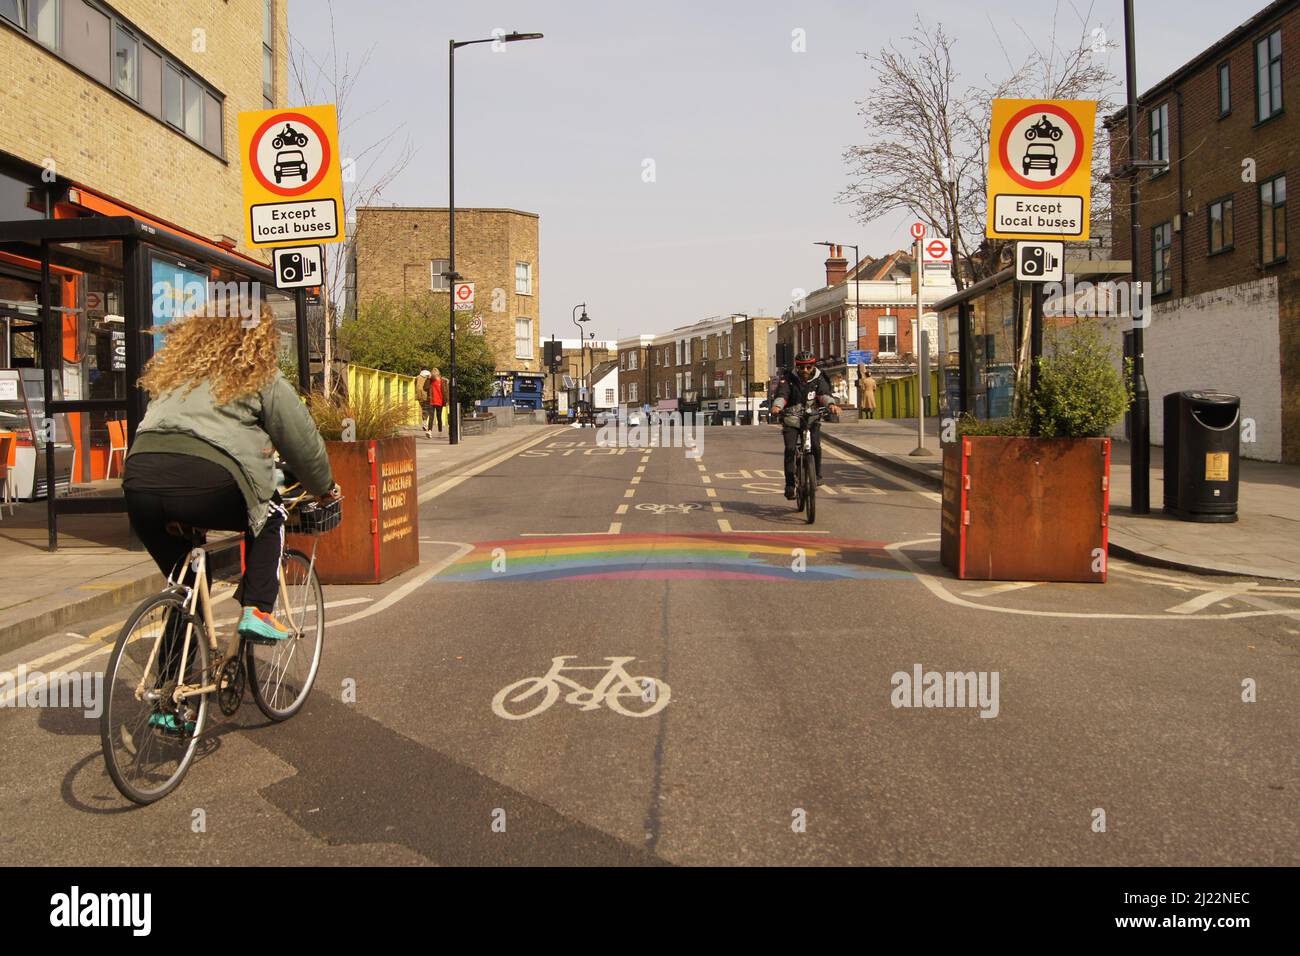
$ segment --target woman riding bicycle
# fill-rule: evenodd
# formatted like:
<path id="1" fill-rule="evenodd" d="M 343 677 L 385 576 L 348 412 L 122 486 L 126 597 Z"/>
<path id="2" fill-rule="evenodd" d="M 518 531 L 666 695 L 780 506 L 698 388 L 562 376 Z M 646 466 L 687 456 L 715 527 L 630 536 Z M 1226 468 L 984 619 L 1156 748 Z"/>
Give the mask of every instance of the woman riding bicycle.
<path id="1" fill-rule="evenodd" d="M 177 527 L 245 532 L 245 572 L 237 595 L 243 606 L 238 632 L 255 640 L 281 641 L 292 633 L 273 618 L 286 515 L 277 491 L 275 456 L 277 450 L 307 490 L 318 497 L 339 496 L 323 440 L 297 393 L 278 369 L 279 334 L 271 308 L 263 303 L 256 323 L 209 308 L 206 314 L 178 319 L 160 329 L 166 336 L 165 347 L 150 360 L 139 383 L 152 398 L 126 458 L 123 486 L 131 526 L 163 573 L 168 575 L 191 550 L 191 541 Z"/>
<path id="2" fill-rule="evenodd" d="M 777 387 L 768 420 L 782 425 L 784 446 L 785 498 L 793 500 L 795 496 L 795 480 L 794 469 L 800 424 L 799 416 L 805 406 L 824 406 L 837 415 L 840 409 L 834 400 L 832 387 L 820 370 L 812 353 L 803 350 L 796 356 L 794 370 L 787 370 Z M 822 482 L 822 461 L 819 423 L 813 423 L 811 432 L 817 484 Z"/>

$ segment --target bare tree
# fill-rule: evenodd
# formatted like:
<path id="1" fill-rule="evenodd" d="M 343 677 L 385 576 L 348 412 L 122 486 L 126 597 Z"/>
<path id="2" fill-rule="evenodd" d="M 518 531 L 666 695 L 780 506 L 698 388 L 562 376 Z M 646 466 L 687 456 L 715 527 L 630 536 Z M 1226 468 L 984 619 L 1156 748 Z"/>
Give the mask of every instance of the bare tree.
<path id="1" fill-rule="evenodd" d="M 1034 44 L 1017 64 L 1003 51 L 1007 69 L 998 80 L 987 76 L 980 85 L 964 85 L 954 64 L 955 39 L 939 23 L 930 28 L 918 16 L 901 49 L 892 41 L 875 54 L 863 53 L 876 79 L 870 97 L 858 103 L 868 134 L 868 145 L 850 147 L 844 155 L 852 182 L 837 198 L 856 207 L 856 218 L 865 224 L 893 212 L 905 212 L 952 239 L 958 289 L 999 270 L 1008 243 L 985 237 L 988 142 L 993 98 L 1098 99 L 1098 119 L 1107 115 L 1118 82 L 1105 63 L 1111 43 L 1100 28 L 1091 28 L 1092 8 L 1082 15 L 1072 43 L 1058 45 L 1055 16 L 1047 43 Z M 1109 191 L 1101 183 L 1106 154 L 1100 127 L 1094 146 L 1093 219 L 1108 218 Z"/>
<path id="2" fill-rule="evenodd" d="M 343 180 L 344 220 L 349 230 L 348 242 L 326 245 L 322 275 L 323 308 L 317 321 L 309 322 L 308 337 L 322 346 L 325 391 L 331 391 L 331 356 L 345 296 L 349 252 L 358 238 L 354 215 L 358 207 L 374 204 L 412 161 L 416 152 L 408 135 L 403 135 L 404 122 L 360 148 L 351 138 L 358 122 L 382 109 L 386 102 L 355 114 L 352 105 L 363 73 L 375 50 L 372 44 L 354 63 L 348 52 L 340 55 L 332 0 L 327 0 L 330 46 L 318 56 L 291 37 L 289 45 L 289 68 L 295 95 L 302 105 L 333 103 L 337 107 Z"/>

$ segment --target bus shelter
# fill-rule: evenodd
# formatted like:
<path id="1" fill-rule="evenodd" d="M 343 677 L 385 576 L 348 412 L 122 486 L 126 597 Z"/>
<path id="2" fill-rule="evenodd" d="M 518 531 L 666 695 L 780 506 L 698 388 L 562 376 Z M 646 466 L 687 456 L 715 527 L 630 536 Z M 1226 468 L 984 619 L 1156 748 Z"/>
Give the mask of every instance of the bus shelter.
<path id="1" fill-rule="evenodd" d="M 271 270 L 251 258 L 130 216 L 93 216 L 0 222 L 0 431 L 13 435 L 10 471 L 20 479 L 21 498 L 46 498 L 49 549 L 57 549 L 59 515 L 126 512 L 119 479 L 126 451 L 144 414 L 148 397 L 137 385 L 144 366 L 163 340 L 153 329 L 206 304 L 214 294 L 245 294 L 270 304 L 280 329 L 283 364 L 296 365 L 298 385 L 306 393 L 309 385 L 305 293 L 276 290 Z"/>

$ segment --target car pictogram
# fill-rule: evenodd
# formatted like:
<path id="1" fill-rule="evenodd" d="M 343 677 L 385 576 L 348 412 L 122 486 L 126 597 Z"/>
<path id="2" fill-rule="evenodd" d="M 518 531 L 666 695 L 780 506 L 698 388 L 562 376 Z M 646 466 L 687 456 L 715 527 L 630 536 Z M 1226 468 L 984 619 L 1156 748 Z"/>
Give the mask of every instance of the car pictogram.
<path id="1" fill-rule="evenodd" d="M 1028 175 L 1031 169 L 1048 169 L 1051 175 L 1055 176 L 1057 171 L 1058 159 L 1055 146 L 1050 143 L 1031 143 L 1027 148 L 1022 160 L 1022 169 L 1024 174 Z"/>
<path id="2" fill-rule="evenodd" d="M 273 170 L 274 177 L 277 184 L 281 183 L 285 176 L 298 176 L 305 182 L 308 177 L 308 165 L 301 150 L 286 150 L 277 153 Z"/>

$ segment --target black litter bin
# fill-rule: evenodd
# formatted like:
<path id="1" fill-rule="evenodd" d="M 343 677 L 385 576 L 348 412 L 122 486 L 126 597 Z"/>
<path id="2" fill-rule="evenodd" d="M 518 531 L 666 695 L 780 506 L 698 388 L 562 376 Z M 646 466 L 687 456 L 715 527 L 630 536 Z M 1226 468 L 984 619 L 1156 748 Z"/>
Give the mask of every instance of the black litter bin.
<path id="1" fill-rule="evenodd" d="M 1164 512 L 1186 520 L 1202 522 L 1235 522 L 1237 517 L 1240 440 L 1239 420 L 1240 402 L 1239 396 L 1208 390 L 1172 392 L 1164 397 Z"/>

